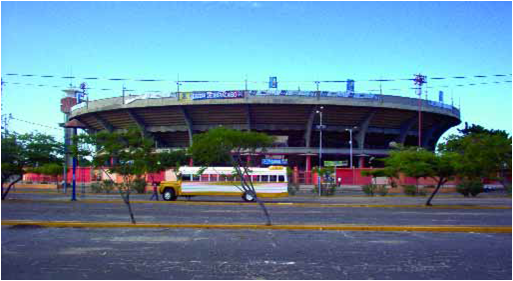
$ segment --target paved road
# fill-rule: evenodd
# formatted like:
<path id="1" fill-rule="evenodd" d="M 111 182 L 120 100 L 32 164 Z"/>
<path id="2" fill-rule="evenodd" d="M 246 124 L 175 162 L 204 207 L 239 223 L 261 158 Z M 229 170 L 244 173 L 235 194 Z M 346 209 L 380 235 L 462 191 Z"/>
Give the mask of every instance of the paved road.
<path id="1" fill-rule="evenodd" d="M 450 233 L 394 232 L 345 232 L 237 230 L 151 229 L 111 229 L 39 228 L 2 227 L 2 279 L 512 279 L 511 264 L 511 234 Z"/>
<path id="2" fill-rule="evenodd" d="M 457 209 L 396 207 L 392 208 L 364 207 L 323 207 L 318 204 L 305 204 L 298 206 L 283 204 L 268 204 L 267 208 L 271 215 L 273 223 L 280 224 L 359 224 L 382 225 L 457 225 L 510 226 L 512 218 L 511 209 Z M 243 203 L 239 201 L 223 204 L 203 205 L 209 202 L 171 203 L 162 201 L 158 203 L 133 203 L 132 206 L 137 222 L 188 223 L 266 223 L 261 208 L 255 204 Z M 126 206 L 120 201 L 109 203 L 97 203 L 71 202 L 67 200 L 44 201 L 18 200 L 11 199 L 2 203 L 2 220 L 41 220 L 64 221 L 112 221 L 127 222 L 129 219 Z M 510 203 L 512 199 L 507 199 L 506 203 Z M 473 199 L 474 204 L 479 202 Z M 498 199 L 485 199 L 489 201 Z M 461 205 L 452 205 L 456 207 Z"/>
<path id="3" fill-rule="evenodd" d="M 134 228 L 103 229 L 99 228 L 49 228 L 18 226 L 2 226 L 2 279 L 9 279 L 508 279 L 512 278 L 512 234 L 456 233 L 327 231 L 171 229 L 157 228 L 148 229 Z M 335 207 L 316 204 L 309 205 L 267 204 L 275 224 L 357 224 L 380 225 L 442 225 L 511 226 L 512 214 L 510 209 L 458 208 L 464 206 L 511 207 L 511 198 L 440 198 L 437 204 L 447 204 L 456 208 L 394 207 Z M 2 202 L 2 220 L 129 221 L 125 205 L 114 201 L 116 196 L 98 196 L 111 203 L 71 202 L 61 195 L 29 194 L 11 194 L 11 200 Z M 194 198 L 192 203 L 133 203 L 137 222 L 200 223 L 265 223 L 262 212 L 257 205 L 243 204 L 236 198 Z M 411 205 L 423 199 L 403 197 L 393 198 L 338 197 L 318 199 L 307 197 L 291 197 L 277 201 L 282 203 L 301 202 L 341 204 Z M 216 201 L 209 203 L 196 202 L 202 199 Z"/>

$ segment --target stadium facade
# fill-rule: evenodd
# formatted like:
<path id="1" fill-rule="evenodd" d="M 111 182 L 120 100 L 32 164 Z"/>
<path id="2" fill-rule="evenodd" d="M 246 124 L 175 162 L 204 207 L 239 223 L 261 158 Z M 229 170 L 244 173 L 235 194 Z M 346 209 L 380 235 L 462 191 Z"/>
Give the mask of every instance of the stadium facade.
<path id="1" fill-rule="evenodd" d="M 348 165 L 351 154 L 355 167 L 379 166 L 379 162 L 370 162 L 374 159 L 388 155 L 393 142 L 409 146 L 418 145 L 419 99 L 395 96 L 355 93 L 349 89 L 343 92 L 311 91 L 289 91 L 277 90 L 255 91 L 238 90 L 232 91 L 203 91 L 171 93 L 167 95 L 148 94 L 136 96 L 118 97 L 81 102 L 71 107 L 67 116 L 67 127 L 82 127 L 89 132 L 104 130 L 112 131 L 137 126 L 154 138 L 158 149 L 186 148 L 191 144 L 193 136 L 219 126 L 241 130 L 262 132 L 276 137 L 276 143 L 264 154 L 247 156 L 254 166 L 281 164 L 308 170 L 319 163 L 320 132 L 322 128 L 322 161 L 341 161 L 341 165 Z M 427 100 L 421 100 L 421 145 L 433 151 L 441 135 L 450 128 L 460 123 L 460 111 L 454 106 Z M 71 89 L 66 91 L 70 99 L 80 91 Z M 349 142 L 352 135 L 352 146 Z"/>

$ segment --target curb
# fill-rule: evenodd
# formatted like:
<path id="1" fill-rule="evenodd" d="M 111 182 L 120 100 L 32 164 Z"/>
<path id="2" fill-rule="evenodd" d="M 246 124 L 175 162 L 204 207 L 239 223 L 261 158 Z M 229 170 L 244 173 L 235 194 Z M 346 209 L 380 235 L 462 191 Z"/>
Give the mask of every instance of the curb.
<path id="1" fill-rule="evenodd" d="M 409 208 L 432 209 L 507 209 L 511 210 L 512 206 L 477 206 L 455 205 L 435 205 L 431 206 L 421 205 L 393 205 L 371 204 L 344 204 L 322 203 L 305 203 L 283 202 L 264 202 L 268 206 L 278 206 L 301 207 L 341 208 Z M 248 205 L 256 206 L 259 203 L 237 202 L 211 202 L 189 201 L 160 201 L 138 200 L 131 200 L 130 204 L 163 204 L 186 205 L 207 205 L 211 206 Z M 75 201 L 67 200 L 44 200 L 22 199 L 9 199 L 8 202 L 25 203 L 29 202 L 50 203 L 74 203 L 109 204 L 119 204 L 124 203 L 123 201 L 118 199 L 110 200 L 84 199 Z"/>
<path id="2" fill-rule="evenodd" d="M 35 221 L 13 220 L 2 220 L 2 226 L 10 226 L 29 225 L 33 226 L 52 227 L 108 228 L 190 228 L 213 229 L 241 229 L 264 230 L 292 230 L 315 231 L 371 231 L 394 232 L 398 231 L 421 232 L 455 232 L 478 233 L 512 233 L 512 226 L 408 226 L 370 225 L 270 225 L 272 226 L 253 224 L 184 224 L 162 223 L 143 223 L 135 224 L 119 222 L 90 222 L 68 221 Z"/>

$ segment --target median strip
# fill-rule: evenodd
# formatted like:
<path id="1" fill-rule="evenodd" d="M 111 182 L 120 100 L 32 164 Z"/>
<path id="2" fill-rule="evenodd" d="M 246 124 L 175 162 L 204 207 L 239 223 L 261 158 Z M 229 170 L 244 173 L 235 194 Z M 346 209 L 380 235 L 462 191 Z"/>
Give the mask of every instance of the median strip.
<path id="1" fill-rule="evenodd" d="M 512 233 L 512 226 L 457 226 L 453 225 L 439 226 L 408 226 L 386 225 L 360 225 L 348 224 L 326 225 L 271 225 L 271 226 L 255 224 L 185 224 L 163 223 L 142 223 L 134 224 L 122 222 L 92 222 L 70 221 L 40 221 L 18 220 L 2 220 L 2 226 L 30 226 L 53 227 L 107 228 L 191 228 L 214 229 L 241 229 L 264 230 L 292 230 L 315 231 L 370 231 L 393 232 L 401 231 L 416 232 L 451 232 L 484 233 Z"/>
<path id="2" fill-rule="evenodd" d="M 264 202 L 268 206 L 279 206 L 284 207 L 288 206 L 297 207 L 310 207 L 333 208 L 412 208 L 435 209 L 512 209 L 512 206 L 480 206 L 458 205 L 435 205 L 431 206 L 419 205 L 395 205 L 373 204 L 344 204 L 322 203 L 305 203 L 283 202 Z M 218 202 L 196 201 L 160 201 L 138 200 L 131 200 L 130 202 L 134 204 L 160 204 L 183 205 L 202 205 L 213 206 L 258 205 L 257 203 L 239 202 Z M 29 203 L 33 202 L 44 203 L 80 203 L 103 204 L 120 204 L 124 201 L 117 199 L 109 200 L 87 199 L 80 199 L 76 201 L 66 200 L 45 200 L 23 199 L 9 199 L 8 202 Z"/>

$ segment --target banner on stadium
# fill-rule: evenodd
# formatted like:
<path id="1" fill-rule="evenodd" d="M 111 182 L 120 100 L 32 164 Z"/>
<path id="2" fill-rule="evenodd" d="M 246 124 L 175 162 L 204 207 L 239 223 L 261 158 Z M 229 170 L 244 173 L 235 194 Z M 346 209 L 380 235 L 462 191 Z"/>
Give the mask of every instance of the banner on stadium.
<path id="1" fill-rule="evenodd" d="M 262 159 L 262 165 L 286 165 L 288 164 L 288 160 L 286 159 L 273 159 L 266 158 Z"/>
<path id="2" fill-rule="evenodd" d="M 194 92 L 190 94 L 190 99 L 193 100 L 216 99 L 231 99 L 244 98 L 244 92 L 242 91 L 225 91 L 221 92 Z"/>

